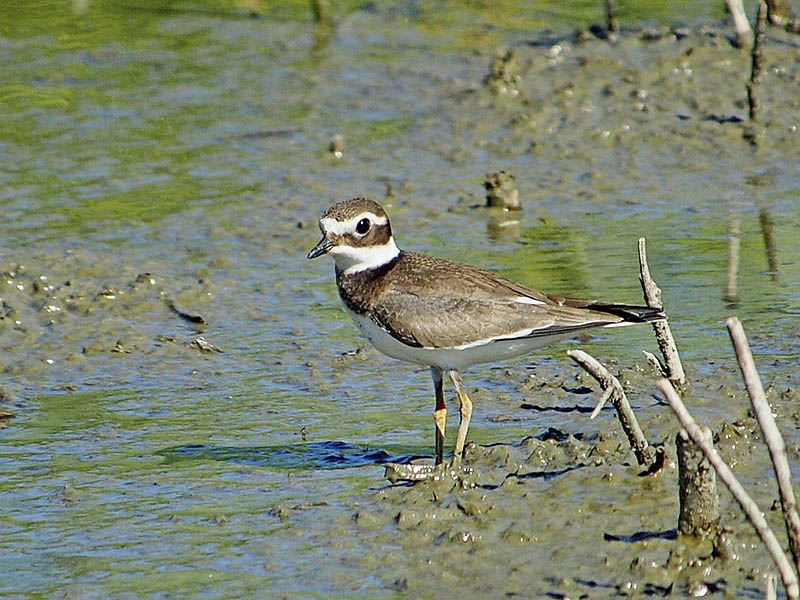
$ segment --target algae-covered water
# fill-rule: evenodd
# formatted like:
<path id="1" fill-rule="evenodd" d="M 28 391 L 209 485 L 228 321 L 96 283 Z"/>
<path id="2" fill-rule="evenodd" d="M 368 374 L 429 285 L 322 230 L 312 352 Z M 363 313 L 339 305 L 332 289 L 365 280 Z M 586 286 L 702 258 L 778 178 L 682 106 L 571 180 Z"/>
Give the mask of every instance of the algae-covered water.
<path id="1" fill-rule="evenodd" d="M 671 446 L 677 428 L 640 351 L 657 349 L 648 327 L 562 343 L 511 363 L 473 368 L 464 377 L 475 407 L 466 462 L 474 471 L 460 480 L 391 486 L 383 478 L 383 463 L 431 457 L 433 396 L 428 371 L 391 361 L 364 344 L 338 304 L 330 261 L 304 259 L 318 239 L 317 216 L 330 202 L 365 194 L 387 206 L 399 246 L 478 264 L 548 292 L 640 303 L 636 241 L 642 235 L 692 384 L 687 403 L 718 435 L 720 447 L 783 537 L 771 474 L 725 332 L 724 318 L 736 313 L 743 321 L 796 469 L 800 459 L 796 397 L 800 351 L 800 132 L 800 37 L 772 28 L 767 37 L 760 121 L 747 122 L 748 55 L 734 48 L 720 3 L 618 3 L 622 31 L 614 43 L 587 31 L 603 21 L 602 2 L 336 3 L 329 24 L 314 25 L 307 3 L 217 2 L 75 2 L 3 2 L 0 10 L 0 398 L 0 595 L 11 597 L 420 597 L 593 597 L 706 593 L 759 598 L 771 563 L 726 491 L 722 516 L 733 533 L 727 553 L 688 545 L 675 536 L 678 507 L 675 469 L 642 478 L 610 411 L 588 421 L 598 388 L 567 359 L 564 350 L 581 346 L 620 373 L 649 440 Z M 485 174 L 502 169 L 514 173 L 524 211 L 512 214 L 483 208 Z M 499 47 L 513 51 L 498 77 L 487 79 Z M 739 245 L 735 292 L 729 288 L 730 247 Z M 343 138 L 340 158 L 329 149 L 336 135 Z"/>

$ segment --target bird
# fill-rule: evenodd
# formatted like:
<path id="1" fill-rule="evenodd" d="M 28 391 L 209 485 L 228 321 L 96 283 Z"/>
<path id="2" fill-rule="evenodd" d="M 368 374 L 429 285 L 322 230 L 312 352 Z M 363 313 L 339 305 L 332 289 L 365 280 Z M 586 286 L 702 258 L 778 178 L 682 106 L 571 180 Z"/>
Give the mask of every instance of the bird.
<path id="1" fill-rule="evenodd" d="M 446 373 L 454 387 L 459 403 L 460 420 L 450 467 L 460 468 L 473 405 L 464 388 L 461 371 L 476 364 L 501 361 L 525 355 L 553 341 L 570 337 L 589 328 L 612 328 L 666 319 L 662 309 L 545 294 L 483 269 L 446 259 L 400 249 L 395 242 L 388 216 L 381 204 L 364 197 L 357 197 L 332 204 L 319 217 L 322 239 L 306 254 L 309 260 L 328 254 L 334 258 L 337 290 L 345 309 L 362 333 L 380 352 L 394 359 L 429 367 L 434 389 L 435 465 L 443 464 L 447 412 L 442 385 Z"/>

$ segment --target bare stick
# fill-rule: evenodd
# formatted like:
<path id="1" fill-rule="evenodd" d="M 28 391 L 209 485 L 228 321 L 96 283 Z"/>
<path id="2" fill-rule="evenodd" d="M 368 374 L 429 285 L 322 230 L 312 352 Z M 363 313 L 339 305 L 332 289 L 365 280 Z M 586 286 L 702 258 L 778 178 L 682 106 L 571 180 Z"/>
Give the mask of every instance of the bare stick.
<path id="1" fill-rule="evenodd" d="M 740 232 L 740 220 L 738 214 L 733 213 L 729 226 L 729 243 L 727 283 L 726 295 L 725 297 L 726 301 L 733 303 L 737 302 L 738 298 L 738 278 L 739 260 L 740 240 L 739 236 Z"/>
<path id="2" fill-rule="evenodd" d="M 330 22 L 330 8 L 328 0 L 311 0 L 311 8 L 315 23 Z"/>
<path id="3" fill-rule="evenodd" d="M 606 0 L 607 25 L 607 29 L 610 34 L 617 33 L 619 29 L 617 19 L 616 0 Z"/>
<path id="4" fill-rule="evenodd" d="M 753 360 L 748 341 L 741 323 L 737 317 L 731 317 L 725 322 L 734 347 L 752 405 L 770 454 L 778 483 L 782 508 L 791 550 L 796 565 L 800 570 L 800 523 L 790 470 L 785 450 L 785 445 L 765 395 L 762 384 Z"/>
<path id="5" fill-rule="evenodd" d="M 757 90 L 760 83 L 763 67 L 762 69 L 763 47 L 766 30 L 766 18 L 767 8 L 764 0 L 759 0 L 758 7 L 755 38 L 752 49 L 752 60 L 751 77 L 747 85 L 747 90 L 749 110 L 749 116 L 751 121 L 757 121 L 760 106 L 757 95 Z"/>
<path id="6" fill-rule="evenodd" d="M 657 370 L 658 370 L 662 377 L 667 377 L 667 372 L 666 368 L 660 360 L 653 354 L 647 351 L 642 351 L 646 358 L 649 363 Z"/>
<path id="7" fill-rule="evenodd" d="M 676 438 L 676 445 L 678 461 L 680 509 L 678 524 L 679 531 L 683 534 L 706 538 L 717 532 L 720 515 L 719 498 L 717 493 L 715 472 L 700 448 L 691 441 L 685 429 L 681 429 Z M 712 444 L 713 435 L 709 427 L 700 428 L 708 444 Z"/>
<path id="8" fill-rule="evenodd" d="M 618 417 L 639 465 L 650 465 L 654 459 L 653 452 L 642 431 L 626 397 L 623 389 L 618 379 L 614 376 L 599 362 L 587 353 L 580 350 L 567 350 L 568 356 L 599 382 L 605 393 L 592 415 L 593 419 L 606 401 L 610 399 L 617 411 Z"/>
<path id="9" fill-rule="evenodd" d="M 671 330 L 666 320 L 653 322 L 653 327 L 658 345 L 665 360 L 666 376 L 678 390 L 686 387 L 686 377 Z M 663 310 L 663 306 L 661 302 L 661 291 L 650 275 L 646 254 L 646 243 L 645 238 L 638 238 L 638 249 L 640 268 L 640 280 L 647 305 L 652 308 Z"/>
<path id="10" fill-rule="evenodd" d="M 661 379 L 658 383 L 659 388 L 681 424 L 687 432 L 692 441 L 700 447 L 720 477 L 742 508 L 770 553 L 778 569 L 789 600 L 796 600 L 800 592 L 797 576 L 791 564 L 782 549 L 778 540 L 766 521 L 760 509 L 747 493 L 735 477 L 733 473 L 719 455 L 717 451 L 704 437 L 701 429 L 687 410 L 680 397 L 667 379 Z"/>
<path id="11" fill-rule="evenodd" d="M 744 9 L 742 0 L 726 0 L 727 6 L 733 20 L 736 33 L 736 43 L 737 47 L 742 48 L 748 46 L 752 35 L 752 31 Z"/>

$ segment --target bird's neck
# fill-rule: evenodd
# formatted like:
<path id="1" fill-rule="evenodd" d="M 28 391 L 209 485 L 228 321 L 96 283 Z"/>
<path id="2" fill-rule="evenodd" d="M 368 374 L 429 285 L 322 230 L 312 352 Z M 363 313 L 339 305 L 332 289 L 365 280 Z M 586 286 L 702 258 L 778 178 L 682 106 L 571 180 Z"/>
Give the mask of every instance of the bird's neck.
<path id="1" fill-rule="evenodd" d="M 363 247 L 345 246 L 339 246 L 330 252 L 335 258 L 337 274 L 339 272 L 345 275 L 349 275 L 380 268 L 395 261 L 401 252 L 391 236 L 386 243 L 379 245 L 372 245 Z"/>

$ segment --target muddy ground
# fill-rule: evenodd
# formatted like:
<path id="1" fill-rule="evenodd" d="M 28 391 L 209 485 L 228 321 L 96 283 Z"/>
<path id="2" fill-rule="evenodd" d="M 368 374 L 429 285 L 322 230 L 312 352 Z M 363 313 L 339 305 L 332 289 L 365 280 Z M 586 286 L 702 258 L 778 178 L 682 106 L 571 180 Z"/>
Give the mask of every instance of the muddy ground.
<path id="1" fill-rule="evenodd" d="M 727 27 L 626 30 L 614 44 L 591 35 L 537 34 L 509 41 L 510 54 L 492 47 L 462 53 L 450 48 L 430 61 L 382 64 L 344 104 L 356 115 L 378 97 L 412 122 L 364 138 L 346 130 L 344 163 L 326 153 L 330 130 L 280 133 L 282 143 L 323 166 L 282 166 L 271 187 L 234 204 L 172 213 L 140 227 L 53 232 L 20 209 L 14 216 L 0 264 L 0 361 L 5 453 L 16 466 L 7 468 L 6 546 L 18 567 L 37 560 L 37 579 L 14 578 L 16 590 L 80 597 L 115 595 L 126 576 L 142 594 L 175 593 L 211 597 L 254 594 L 271 597 L 547 597 L 676 596 L 761 597 L 773 565 L 727 490 L 721 489 L 723 536 L 714 543 L 677 536 L 678 499 L 674 444 L 678 426 L 655 387 L 656 374 L 639 353 L 654 346 L 645 331 L 627 341 L 585 346 L 619 374 L 648 439 L 666 450 L 665 466 L 650 475 L 636 464 L 610 408 L 588 420 L 599 393 L 596 384 L 565 358 L 563 350 L 465 376 L 476 410 L 463 473 L 436 481 L 389 484 L 381 463 L 400 460 L 429 461 L 434 439 L 427 375 L 386 361 L 355 336 L 336 303 L 331 266 L 306 265 L 301 256 L 316 241 L 315 216 L 330 200 L 357 193 L 358 178 L 401 222 L 404 240 L 426 251 L 465 258 L 518 277 L 530 271 L 526 256 L 504 264 L 500 252 L 564 250 L 536 264 L 530 285 L 548 279 L 556 292 L 635 291 L 635 272 L 613 268 L 623 254 L 629 270 L 634 249 L 615 237 L 653 235 L 654 276 L 663 287 L 691 384 L 686 403 L 714 430 L 717 447 L 765 512 L 781 541 L 785 538 L 771 467 L 722 327 L 723 315 L 742 314 L 793 465 L 800 465 L 798 361 L 797 116 L 800 112 L 800 37 L 771 30 L 760 121 L 748 123 L 745 88 L 748 57 L 731 46 Z M 483 209 L 482 179 L 489 166 L 517 173 L 523 216 Z M 741 299 L 722 299 L 730 215 L 744 221 Z M 379 18 L 364 10 L 339 23 L 331 53 L 366 25 Z M 773 220 L 780 278 L 769 259 L 762 214 Z M 252 152 L 269 152 L 277 135 L 257 135 L 250 124 Z M 338 97 L 334 76 L 314 81 L 321 98 Z M 172 574 L 160 581 L 151 574 L 162 566 Z"/>

